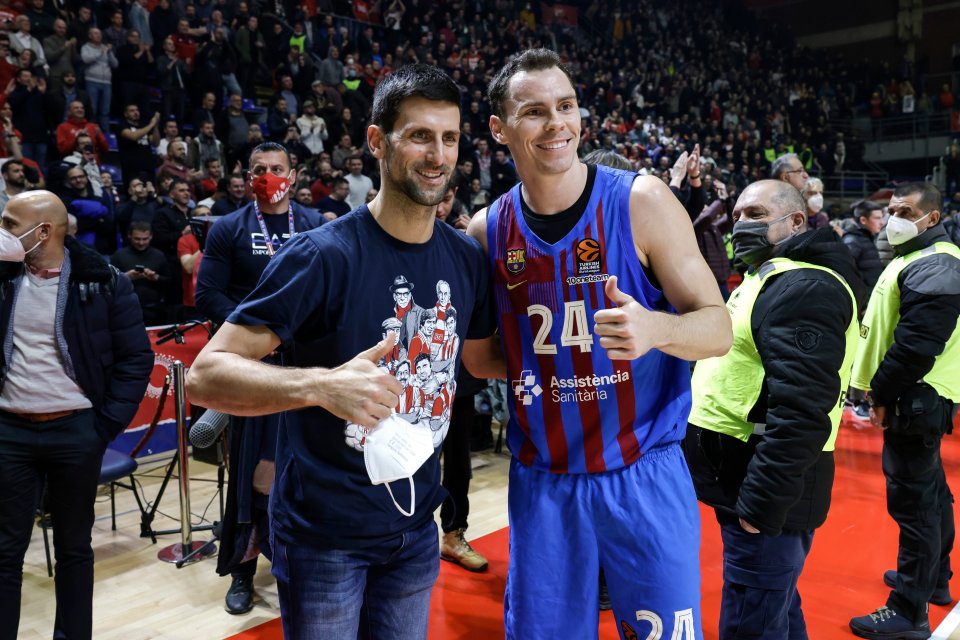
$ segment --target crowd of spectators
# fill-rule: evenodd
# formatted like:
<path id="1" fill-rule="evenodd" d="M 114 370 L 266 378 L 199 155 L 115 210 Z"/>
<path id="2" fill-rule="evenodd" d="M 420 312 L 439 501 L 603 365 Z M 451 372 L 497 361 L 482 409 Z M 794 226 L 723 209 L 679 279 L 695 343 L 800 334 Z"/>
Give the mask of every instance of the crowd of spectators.
<path id="1" fill-rule="evenodd" d="M 575 74 L 583 124 L 581 151 L 608 150 L 625 155 L 634 170 L 670 181 L 672 168 L 682 153 L 699 149 L 708 207 L 723 187 L 725 198 L 734 197 L 751 181 L 769 176 L 776 158 L 794 152 L 808 174 L 826 176 L 861 166 L 863 144 L 830 128 L 831 118 L 874 112 L 879 95 L 881 114 L 903 111 L 907 94 L 914 111 L 954 108 L 949 85 L 937 97 L 914 92 L 915 70 L 845 64 L 829 54 L 798 48 L 788 38 L 762 32 L 745 16 L 702 0 L 669 3 L 641 0 L 582 3 L 576 21 L 543 14 L 546 3 L 464 0 L 348 2 L 324 0 L 97 0 L 13 0 L 0 10 L 0 156 L 8 159 L 0 199 L 39 184 L 58 192 L 78 222 L 78 237 L 107 256 L 121 250 L 124 260 L 147 246 L 165 255 L 164 270 L 136 261 L 127 272 L 146 294 L 154 321 L 175 320 L 184 314 L 161 312 L 176 305 L 191 311 L 189 281 L 182 272 L 194 251 L 177 256 L 180 236 L 202 234 L 203 224 L 192 224 L 197 208 L 216 217 L 248 203 L 243 171 L 250 149 L 265 140 L 280 142 L 290 149 L 297 172 L 295 199 L 333 219 L 373 198 L 379 183 L 375 161 L 364 150 L 373 88 L 379 78 L 406 63 L 422 62 L 443 67 L 461 88 L 463 117 L 454 203 L 440 212 L 452 222 L 483 207 L 514 185 L 517 175 L 506 150 L 490 139 L 485 84 L 509 54 L 541 45 L 556 49 Z"/>

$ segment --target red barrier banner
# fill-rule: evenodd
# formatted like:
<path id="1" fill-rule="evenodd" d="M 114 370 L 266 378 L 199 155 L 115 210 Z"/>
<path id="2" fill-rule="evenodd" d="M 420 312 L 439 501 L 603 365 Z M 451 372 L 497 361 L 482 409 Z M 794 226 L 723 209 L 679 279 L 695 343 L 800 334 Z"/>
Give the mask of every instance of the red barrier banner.
<path id="1" fill-rule="evenodd" d="M 111 446 L 116 449 L 128 453 L 134 448 L 141 439 L 155 416 L 163 388 L 165 379 L 175 361 L 180 360 L 189 369 L 196 356 L 208 341 L 208 333 L 202 326 L 191 326 L 183 335 L 183 344 L 173 339 L 165 340 L 159 345 L 160 336 L 169 333 L 169 327 L 155 327 L 146 329 L 154 352 L 154 368 L 144 397 L 133 420 L 127 429 Z M 176 448 L 175 425 L 175 409 L 174 390 L 172 386 L 167 391 L 166 401 L 158 422 L 160 426 L 139 455 L 152 455 Z M 188 417 L 190 413 L 189 398 L 185 410 Z"/>

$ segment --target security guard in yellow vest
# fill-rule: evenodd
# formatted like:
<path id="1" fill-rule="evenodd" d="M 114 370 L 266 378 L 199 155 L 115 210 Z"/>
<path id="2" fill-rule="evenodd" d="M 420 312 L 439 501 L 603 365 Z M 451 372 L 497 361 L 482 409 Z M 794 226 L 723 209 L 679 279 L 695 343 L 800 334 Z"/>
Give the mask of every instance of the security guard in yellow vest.
<path id="1" fill-rule="evenodd" d="M 699 500 L 715 508 L 723 540 L 724 574 L 720 619 L 720 639 L 751 638 L 798 640 L 808 638 L 796 586 L 816 529 L 826 520 L 834 474 L 833 449 L 859 333 L 857 292 L 863 291 L 851 256 L 832 229 L 808 230 L 805 204 L 799 191 L 786 181 L 762 180 L 746 187 L 734 208 L 733 244 L 736 257 L 749 266 L 742 285 L 732 294 L 727 306 L 733 320 L 734 342 L 728 354 L 697 363 L 692 382 L 693 405 L 684 448 Z"/>
<path id="2" fill-rule="evenodd" d="M 888 511 L 900 527 L 897 570 L 884 573 L 884 583 L 893 588 L 885 606 L 868 615 L 853 618 L 849 624 L 856 635 L 867 638 L 928 638 L 930 634 L 926 603 L 949 604 L 950 554 L 954 540 L 953 498 L 946 481 L 940 453 L 940 438 L 950 430 L 956 403 L 960 398 L 960 249 L 950 241 L 940 222 L 942 200 L 939 190 L 930 183 L 913 183 L 898 187 L 890 201 L 887 235 L 897 254 L 880 276 L 866 309 L 850 387 L 869 391 L 871 423 L 884 430 L 882 465 L 886 479 Z"/>

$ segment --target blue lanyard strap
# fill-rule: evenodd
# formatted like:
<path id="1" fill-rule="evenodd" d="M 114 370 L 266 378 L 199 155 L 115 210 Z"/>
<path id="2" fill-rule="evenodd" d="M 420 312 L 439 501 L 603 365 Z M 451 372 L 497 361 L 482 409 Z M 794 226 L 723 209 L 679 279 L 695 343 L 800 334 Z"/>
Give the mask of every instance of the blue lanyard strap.
<path id="1" fill-rule="evenodd" d="M 254 209 L 258 223 L 262 232 L 268 252 L 270 258 L 272 258 L 283 242 L 279 242 L 275 246 L 268 231 L 263 217 L 255 200 L 254 203 Z M 291 204 L 288 214 L 289 236 L 291 239 L 295 234 L 293 208 Z"/>

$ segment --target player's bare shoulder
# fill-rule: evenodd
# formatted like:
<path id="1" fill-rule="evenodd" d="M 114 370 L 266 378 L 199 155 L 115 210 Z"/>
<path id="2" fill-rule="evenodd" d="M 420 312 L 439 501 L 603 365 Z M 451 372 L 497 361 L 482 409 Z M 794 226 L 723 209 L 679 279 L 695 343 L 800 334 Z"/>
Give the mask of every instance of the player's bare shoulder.
<path id="1" fill-rule="evenodd" d="M 486 226 L 486 220 L 488 208 L 479 209 L 473 216 L 466 231 L 467 235 L 478 241 L 481 245 L 485 252 L 489 251 L 487 239 Z"/>
<path id="2" fill-rule="evenodd" d="M 691 222 L 682 205 L 667 185 L 660 179 L 654 176 L 637 176 L 631 185 L 630 198 L 630 214 L 635 246 L 642 261 L 649 255 L 657 253 L 659 249 L 669 249 L 676 239 L 676 234 L 692 234 Z"/>

